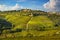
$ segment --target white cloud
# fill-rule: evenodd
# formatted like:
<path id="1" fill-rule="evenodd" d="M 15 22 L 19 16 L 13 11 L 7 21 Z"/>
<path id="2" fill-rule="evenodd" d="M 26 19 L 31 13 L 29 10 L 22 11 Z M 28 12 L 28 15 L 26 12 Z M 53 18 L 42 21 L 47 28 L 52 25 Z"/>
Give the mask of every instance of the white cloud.
<path id="1" fill-rule="evenodd" d="M 17 4 L 13 6 L 4 5 L 0 5 L 0 10 L 3 11 L 14 10 L 21 10 L 19 9 L 24 8 L 18 4 Z"/>
<path id="2" fill-rule="evenodd" d="M 48 2 L 43 5 L 44 7 L 45 8 L 49 10 L 50 11 L 60 11 L 60 0 L 49 0 L 49 2 Z"/>
<path id="3" fill-rule="evenodd" d="M 22 8 L 24 8 L 18 4 L 14 5 L 16 6 L 11 7 L 11 10 L 18 10 Z"/>

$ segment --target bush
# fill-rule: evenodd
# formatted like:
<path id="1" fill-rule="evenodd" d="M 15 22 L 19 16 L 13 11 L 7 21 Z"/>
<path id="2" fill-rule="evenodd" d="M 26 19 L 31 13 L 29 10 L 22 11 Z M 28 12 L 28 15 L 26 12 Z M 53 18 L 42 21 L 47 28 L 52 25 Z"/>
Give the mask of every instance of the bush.
<path id="1" fill-rule="evenodd" d="M 27 37 L 33 37 L 33 34 L 29 33 L 28 32 Z"/>
<path id="2" fill-rule="evenodd" d="M 39 31 L 45 31 L 45 27 L 40 27 L 36 29 Z"/>

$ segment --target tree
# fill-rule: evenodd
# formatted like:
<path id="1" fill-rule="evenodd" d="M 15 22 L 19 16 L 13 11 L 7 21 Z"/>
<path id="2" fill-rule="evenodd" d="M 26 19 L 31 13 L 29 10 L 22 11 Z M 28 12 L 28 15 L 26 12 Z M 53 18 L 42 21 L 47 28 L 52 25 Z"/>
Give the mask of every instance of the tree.
<path id="1" fill-rule="evenodd" d="M 2 34 L 3 30 L 10 30 L 12 27 L 12 23 L 9 22 L 4 19 L 0 19 L 0 34 Z"/>

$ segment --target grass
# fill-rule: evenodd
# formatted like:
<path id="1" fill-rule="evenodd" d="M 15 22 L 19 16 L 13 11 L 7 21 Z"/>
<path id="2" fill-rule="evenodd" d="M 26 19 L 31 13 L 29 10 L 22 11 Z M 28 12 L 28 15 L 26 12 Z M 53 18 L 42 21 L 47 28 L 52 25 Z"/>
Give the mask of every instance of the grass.
<path id="1" fill-rule="evenodd" d="M 5 39 L 7 38 L 3 38 L 0 40 L 60 40 L 60 37 L 54 36 L 56 37 L 52 36 L 54 37 L 48 36 L 50 37 L 47 36 L 43 36 L 45 37 L 19 37 L 13 38 L 9 38 Z"/>
<path id="2" fill-rule="evenodd" d="M 27 13 L 25 14 L 24 13 L 21 14 L 21 13 L 18 12 L 12 12 L 13 14 L 11 14 L 9 13 L 9 14 L 3 14 L 3 16 L 0 14 L 2 17 L 1 18 L 5 19 L 13 24 L 12 25 L 15 25 L 15 27 L 14 28 L 12 28 L 13 31 L 15 31 L 16 29 L 25 29 L 25 30 L 22 30 L 21 32 L 16 32 L 16 33 L 7 33 L 7 34 L 4 34 L 3 32 L 2 36 L 0 36 L 0 38 L 1 40 L 59 40 L 60 39 L 60 36 L 59 35 L 60 35 L 60 33 L 56 35 L 55 36 L 56 32 L 60 31 L 60 26 L 58 26 L 58 29 L 54 29 L 56 27 L 54 26 L 55 25 L 55 23 L 59 23 L 60 22 L 59 19 L 60 17 L 59 18 L 57 17 L 58 19 L 55 20 L 55 18 L 50 16 L 49 18 L 48 16 L 45 15 L 33 16 L 31 17 L 31 16 L 26 16 L 27 15 Z M 1 38 L 1 37 L 5 37 L 5 38 Z M 17 15 L 16 13 L 18 13 Z M 26 29 L 28 27 L 28 29 Z M 29 14 L 28 14 L 29 15 Z M 54 19 L 54 20 L 53 20 Z M 58 29 L 59 29 L 59 30 Z M 6 36 L 6 37 L 5 36 Z"/>
<path id="3" fill-rule="evenodd" d="M 15 30 L 16 28 L 20 28 L 24 27 L 25 28 L 27 23 L 30 18 L 30 16 L 19 16 L 13 15 L 15 16 L 11 15 L 6 15 L 5 19 L 15 25 Z"/>
<path id="4" fill-rule="evenodd" d="M 31 27 L 38 27 L 36 28 L 40 27 L 44 27 L 48 28 L 52 27 L 53 29 L 54 24 L 55 23 L 46 16 L 37 16 L 35 17 L 34 17 L 30 20 L 28 24 L 30 28 Z"/>

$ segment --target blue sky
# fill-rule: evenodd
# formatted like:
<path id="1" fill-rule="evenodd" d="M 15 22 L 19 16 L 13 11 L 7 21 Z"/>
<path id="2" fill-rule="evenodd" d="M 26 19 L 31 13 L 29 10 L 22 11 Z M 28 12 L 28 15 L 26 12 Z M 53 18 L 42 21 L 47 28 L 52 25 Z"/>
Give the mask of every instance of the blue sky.
<path id="1" fill-rule="evenodd" d="M 8 9 L 9 5 L 11 7 L 12 5 L 12 7 L 16 5 L 17 4 L 22 7 L 25 8 L 29 8 L 34 10 L 35 9 L 44 10 L 43 5 L 43 4 L 47 2 L 49 0 L 0 0 L 0 5 L 2 5 L 0 6 L 5 5 L 6 8 L 6 5 Z"/>
<path id="2" fill-rule="evenodd" d="M 60 9 L 58 7 L 60 7 L 60 3 L 59 5 L 60 1 L 60 0 L 57 0 L 57 3 L 56 0 L 0 0 L 0 10 L 4 11 L 5 10 L 17 10 L 25 8 L 27 8 L 35 10 L 35 9 L 42 10 L 46 11 L 50 9 L 51 10 L 51 9 L 55 10 L 58 9 L 56 10 Z M 57 6 L 57 5 L 58 5 L 59 6 Z M 56 7 L 55 8 L 55 6 L 56 6 Z M 50 7 L 51 7 L 52 8 L 50 8 Z"/>
<path id="3" fill-rule="evenodd" d="M 38 6 L 43 4 L 49 0 L 22 0 L 24 1 L 20 0 L 0 0 L 0 4 L 4 4 L 11 5 L 16 5 L 14 4 L 18 3 L 24 6 L 27 5 L 28 6 L 32 4 L 34 5 L 38 5 Z"/>

